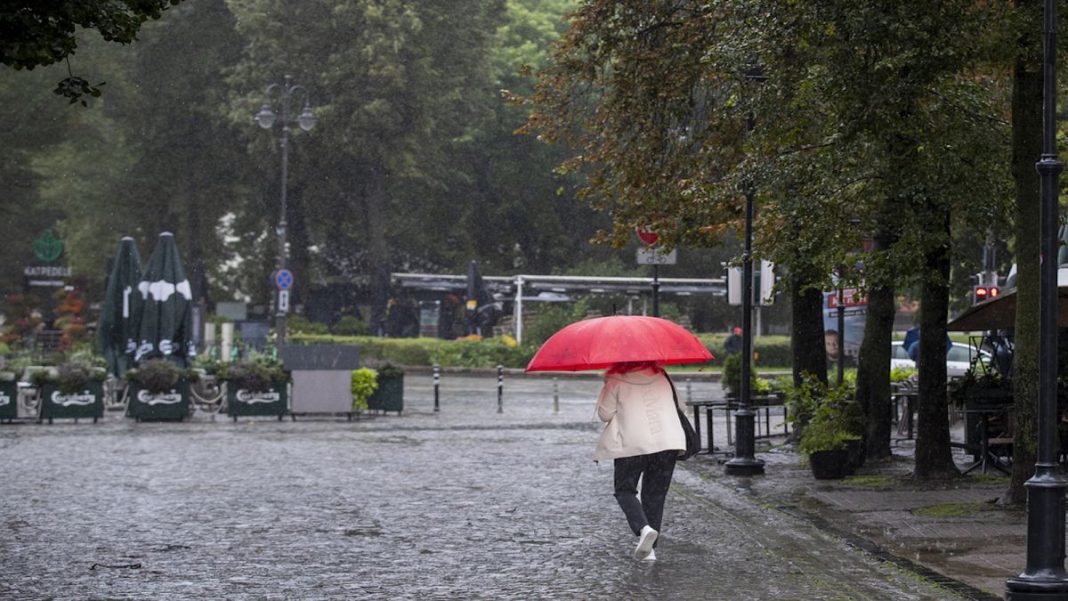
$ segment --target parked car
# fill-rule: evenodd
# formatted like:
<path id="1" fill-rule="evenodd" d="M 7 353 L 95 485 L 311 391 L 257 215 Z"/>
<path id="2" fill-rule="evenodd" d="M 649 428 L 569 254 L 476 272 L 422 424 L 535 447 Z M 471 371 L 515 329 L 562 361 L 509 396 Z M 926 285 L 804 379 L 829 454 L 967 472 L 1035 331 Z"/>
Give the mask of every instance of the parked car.
<path id="1" fill-rule="evenodd" d="M 972 346 L 960 343 L 955 343 L 948 349 L 946 362 L 947 372 L 947 377 L 951 379 L 963 376 L 971 366 L 972 360 L 978 352 L 982 356 L 981 360 L 987 365 L 991 364 L 992 356 L 988 351 L 976 349 Z M 911 359 L 901 341 L 894 341 L 892 345 L 891 360 L 891 369 L 900 368 L 908 368 L 915 369 L 917 364 Z"/>

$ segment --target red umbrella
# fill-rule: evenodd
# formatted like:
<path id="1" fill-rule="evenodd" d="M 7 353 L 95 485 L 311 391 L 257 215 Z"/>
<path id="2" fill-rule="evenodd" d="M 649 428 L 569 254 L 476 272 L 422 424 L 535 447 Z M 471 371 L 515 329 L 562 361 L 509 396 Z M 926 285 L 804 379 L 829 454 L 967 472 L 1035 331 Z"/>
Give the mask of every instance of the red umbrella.
<path id="1" fill-rule="evenodd" d="M 653 362 L 659 365 L 709 362 L 713 357 L 706 347 L 691 333 L 677 324 L 661 318 L 641 316 L 611 316 L 585 320 L 568 325 L 556 333 L 543 344 L 527 366 L 526 371 L 540 371 L 559 370 L 574 371 L 603 369 L 620 362 Z"/>

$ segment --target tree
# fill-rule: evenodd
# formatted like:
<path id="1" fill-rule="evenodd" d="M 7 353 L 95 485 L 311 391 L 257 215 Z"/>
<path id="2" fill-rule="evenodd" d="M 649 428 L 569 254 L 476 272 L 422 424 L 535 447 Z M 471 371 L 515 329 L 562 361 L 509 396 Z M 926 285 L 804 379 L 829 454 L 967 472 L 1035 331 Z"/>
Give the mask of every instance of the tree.
<path id="1" fill-rule="evenodd" d="M 1039 348 L 1040 242 L 1040 188 L 1035 163 L 1042 153 L 1042 119 L 1043 93 L 1041 25 L 1042 21 L 1042 2 L 1018 0 L 1014 3 L 1016 16 L 1020 20 L 1019 35 L 1011 46 L 1013 71 L 1011 106 L 1012 132 L 1012 175 L 1015 186 L 1014 245 L 1017 269 L 1017 308 L 1014 331 L 1013 378 L 1013 413 L 1015 428 L 1013 435 L 1013 463 L 1010 484 L 1002 500 L 1020 505 L 1026 501 L 1027 495 L 1024 483 L 1033 475 L 1037 452 L 1037 408 L 1039 393 L 1039 356 L 1034 350 Z"/>
<path id="2" fill-rule="evenodd" d="M 947 270 L 952 219 L 984 222 L 1001 213 L 1004 170 L 999 168 L 1005 133 L 986 79 L 975 75 L 987 48 L 979 43 L 997 10 L 970 2 L 882 4 L 824 1 L 816 2 L 631 3 L 589 2 L 577 14 L 532 100 L 540 105 L 528 127 L 550 139 L 571 143 L 577 151 L 567 166 L 588 176 L 585 193 L 593 205 L 613 215 L 613 230 L 602 237 L 618 243 L 633 227 L 651 221 L 669 244 L 688 239 L 714 243 L 719 233 L 738 224 L 741 190 L 754 184 L 760 196 L 759 250 L 807 281 L 794 283 L 798 290 L 823 287 L 837 264 L 848 263 L 858 238 L 854 220 L 877 241 L 875 251 L 864 255 L 863 280 L 872 300 L 859 386 L 869 417 L 868 449 L 876 456 L 889 455 L 889 344 L 893 315 L 893 290 L 898 284 L 923 283 L 929 306 L 924 362 L 936 360 L 938 339 L 945 339 Z M 939 477 L 950 472 L 944 367 L 921 370 L 925 395 L 918 441 L 917 478 Z M 757 126 L 748 134 L 743 128 L 748 114 Z"/>
<path id="3" fill-rule="evenodd" d="M 148 19 L 159 19 L 167 8 L 178 4 L 182 0 L 61 0 L 56 2 L 22 1 L 7 2 L 0 12 L 0 63 L 18 69 L 31 69 L 64 61 L 68 61 L 78 47 L 78 29 L 96 30 L 105 41 L 129 44 L 136 40 L 141 27 Z M 68 71 L 68 77 L 56 84 L 55 93 L 86 106 L 85 95 L 100 97 L 99 84 L 91 85 L 87 80 Z"/>

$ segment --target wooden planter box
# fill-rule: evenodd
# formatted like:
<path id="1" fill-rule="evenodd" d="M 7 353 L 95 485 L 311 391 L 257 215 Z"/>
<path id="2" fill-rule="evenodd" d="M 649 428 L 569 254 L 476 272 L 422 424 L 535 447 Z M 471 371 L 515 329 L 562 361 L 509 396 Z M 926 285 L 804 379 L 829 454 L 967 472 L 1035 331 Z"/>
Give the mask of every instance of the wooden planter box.
<path id="1" fill-rule="evenodd" d="M 236 422 L 238 416 L 251 416 L 276 415 L 280 421 L 288 411 L 288 403 L 287 384 L 282 384 L 267 392 L 252 392 L 242 389 L 233 381 L 226 380 L 227 412 Z"/>
<path id="2" fill-rule="evenodd" d="M 62 393 L 57 384 L 51 383 L 44 384 L 41 388 L 40 406 L 38 417 L 38 422 L 47 419 L 51 424 L 54 418 L 92 418 L 94 423 L 104 414 L 103 391 L 102 382 L 89 382 L 85 387 L 77 392 L 69 394 Z"/>
<path id="3" fill-rule="evenodd" d="M 18 417 L 18 383 L 15 381 L 2 381 L 0 384 L 0 421 L 7 420 L 9 423 Z"/>
<path id="4" fill-rule="evenodd" d="M 819 479 L 841 479 L 853 473 L 854 468 L 850 459 L 850 453 L 848 449 L 820 451 L 810 453 L 809 458 L 810 465 L 814 478 Z"/>
<path id="5" fill-rule="evenodd" d="M 386 412 L 389 411 L 394 411 L 400 414 L 403 410 L 403 390 L 404 374 L 394 376 L 378 376 L 378 386 L 376 390 L 368 399 L 368 409 Z"/>
<path id="6" fill-rule="evenodd" d="M 133 381 L 129 382 L 129 388 L 127 408 L 127 416 L 134 418 L 138 421 L 147 420 L 172 420 L 183 421 L 190 413 L 189 382 L 183 379 L 171 390 L 166 393 L 156 394 L 151 393 L 141 387 L 139 383 Z"/>

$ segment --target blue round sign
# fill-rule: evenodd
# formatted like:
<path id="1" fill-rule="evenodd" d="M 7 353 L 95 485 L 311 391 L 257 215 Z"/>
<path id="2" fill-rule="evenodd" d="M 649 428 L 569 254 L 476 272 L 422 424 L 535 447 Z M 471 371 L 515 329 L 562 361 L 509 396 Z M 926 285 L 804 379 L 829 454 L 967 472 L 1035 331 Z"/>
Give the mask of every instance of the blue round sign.
<path id="1" fill-rule="evenodd" d="M 287 290 L 291 288 L 294 282 L 293 273 L 286 269 L 280 269 L 274 275 L 274 283 L 279 290 Z"/>

